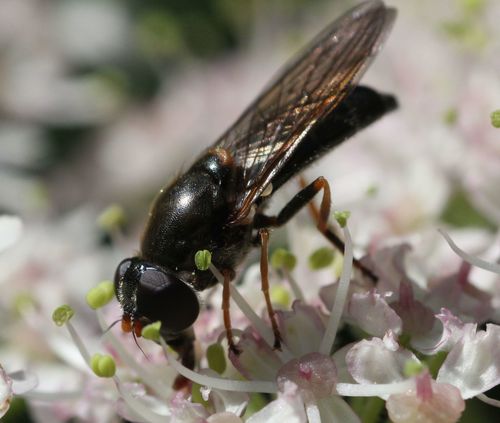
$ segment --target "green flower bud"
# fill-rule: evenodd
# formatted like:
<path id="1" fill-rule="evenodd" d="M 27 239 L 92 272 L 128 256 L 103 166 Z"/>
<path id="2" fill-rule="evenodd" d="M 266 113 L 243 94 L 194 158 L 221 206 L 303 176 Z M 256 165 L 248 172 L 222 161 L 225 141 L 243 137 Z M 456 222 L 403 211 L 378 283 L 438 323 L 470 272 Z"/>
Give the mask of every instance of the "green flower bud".
<path id="1" fill-rule="evenodd" d="M 500 109 L 499 109 L 492 112 L 490 118 L 491 116 L 491 122 L 494 128 L 500 128 Z"/>
<path id="2" fill-rule="evenodd" d="M 346 226 L 348 218 L 350 217 L 350 211 L 335 211 L 334 213 L 334 217 L 342 228 L 343 228 Z"/>
<path id="3" fill-rule="evenodd" d="M 270 291 L 271 302 L 279 305 L 283 307 L 288 307 L 290 303 L 291 300 L 289 292 L 282 286 L 278 285 L 272 285 Z"/>
<path id="4" fill-rule="evenodd" d="M 297 260 L 295 256 L 289 251 L 283 248 L 277 248 L 272 254 L 270 260 L 272 266 L 277 269 L 281 269 L 284 268 L 291 271 L 296 266 Z"/>
<path id="5" fill-rule="evenodd" d="M 97 376 L 105 378 L 109 378 L 114 376 L 116 372 L 116 365 L 114 359 L 109 355 L 102 355 L 96 352 L 91 359 L 90 366 L 93 371 Z"/>
<path id="6" fill-rule="evenodd" d="M 318 270 L 326 267 L 330 265 L 334 258 L 334 253 L 332 249 L 327 247 L 322 247 L 313 252 L 309 258 L 309 265 L 312 270 Z"/>
<path id="7" fill-rule="evenodd" d="M 211 252 L 207 250 L 201 250 L 196 252 L 194 260 L 195 264 L 198 269 L 203 271 L 208 270 L 211 263 Z"/>
<path id="8" fill-rule="evenodd" d="M 112 204 L 105 209 L 98 217 L 97 222 L 100 228 L 108 232 L 115 230 L 121 227 L 125 224 L 126 220 L 125 213 L 122 207 L 116 204 Z"/>
<path id="9" fill-rule="evenodd" d="M 74 314 L 74 310 L 68 305 L 62 305 L 54 310 L 53 315 L 52 313 L 52 318 L 54 322 L 57 326 L 62 326 L 68 322 L 73 316 Z"/>
<path id="10" fill-rule="evenodd" d="M 113 299 L 114 295 L 114 284 L 110 281 L 103 281 L 93 288 L 89 290 L 86 296 L 86 300 L 88 305 L 93 309 L 97 309 L 102 307 L 108 303 Z"/>
<path id="11" fill-rule="evenodd" d="M 160 333 L 161 323 L 160 321 L 157 321 L 142 328 L 141 334 L 143 338 L 154 341 L 159 341 L 160 337 Z"/>

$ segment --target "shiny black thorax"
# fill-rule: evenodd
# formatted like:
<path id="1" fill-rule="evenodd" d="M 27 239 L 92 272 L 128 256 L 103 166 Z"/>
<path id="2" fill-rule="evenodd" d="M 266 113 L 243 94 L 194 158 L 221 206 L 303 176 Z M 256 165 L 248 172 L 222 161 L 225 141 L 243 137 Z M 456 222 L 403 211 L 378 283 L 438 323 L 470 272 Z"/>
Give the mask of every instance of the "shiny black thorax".
<path id="1" fill-rule="evenodd" d="M 141 258 L 161 266 L 176 273 L 179 279 L 192 285 L 195 290 L 202 290 L 215 284 L 216 280 L 211 272 L 197 270 L 194 263 L 195 252 L 204 249 L 209 250 L 212 254 L 212 262 L 220 269 L 234 269 L 241 261 L 251 247 L 252 225 L 229 225 L 231 215 L 234 211 L 236 188 L 241 182 L 240 172 L 231 160 L 227 160 L 215 151 L 209 151 L 204 155 L 186 172 L 167 188 L 162 189 L 154 202 L 149 215 L 149 219 L 143 235 L 141 249 Z"/>

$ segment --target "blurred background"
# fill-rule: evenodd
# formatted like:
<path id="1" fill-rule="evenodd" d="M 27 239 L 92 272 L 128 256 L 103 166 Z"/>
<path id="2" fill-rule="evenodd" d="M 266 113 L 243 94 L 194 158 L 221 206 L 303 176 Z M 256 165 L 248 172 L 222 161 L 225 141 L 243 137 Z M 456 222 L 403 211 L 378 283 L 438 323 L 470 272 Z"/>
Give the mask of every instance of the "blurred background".
<path id="1" fill-rule="evenodd" d="M 117 261 L 135 251 L 149 205 L 159 188 L 169 182 L 225 130 L 289 56 L 329 22 L 357 2 L 345 0 L 190 0 L 0 0 L 0 214 L 18 215 L 24 223 L 20 241 L 0 255 L 0 308 L 3 329 L 0 338 L 0 361 L 5 368 L 30 367 L 47 376 L 40 381 L 50 386 L 51 375 L 60 370 L 58 354 L 43 338 L 53 308 L 62 303 L 81 304 L 82 316 L 90 313 L 83 305 L 84 292 L 100 280 L 112 278 Z M 454 270 L 457 261 L 434 233 L 437 226 L 448 226 L 465 248 L 498 258 L 497 228 L 500 221 L 500 132 L 490 124 L 490 113 L 500 107 L 500 4 L 497 0 L 387 1 L 398 9 L 397 23 L 385 47 L 362 81 L 399 97 L 400 109 L 344 145 L 307 172 L 310 178 L 324 174 L 332 183 L 335 208 L 351 210 L 353 234 L 359 248 L 405 238 L 418 246 L 428 273 L 436 276 Z M 48 421 L 18 398 L 5 421 Z M 47 320 L 34 327 L 21 318 L 23 307 L 35 307 Z M 293 247 L 297 232 L 291 230 L 281 238 Z M 281 195 L 286 199 L 297 189 L 293 184 Z M 485 285 L 498 280 L 483 275 Z M 119 220 L 121 235 L 114 233 Z"/>

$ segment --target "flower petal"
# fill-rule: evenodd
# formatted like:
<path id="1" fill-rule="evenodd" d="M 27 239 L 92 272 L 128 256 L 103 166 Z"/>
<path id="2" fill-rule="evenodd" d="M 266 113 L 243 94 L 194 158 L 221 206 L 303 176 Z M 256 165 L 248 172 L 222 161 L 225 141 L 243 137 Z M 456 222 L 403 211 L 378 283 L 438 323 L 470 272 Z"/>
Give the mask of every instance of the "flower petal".
<path id="1" fill-rule="evenodd" d="M 348 308 L 348 318 L 363 330 L 371 335 L 381 337 L 389 330 L 397 334 L 401 333 L 403 323 L 401 319 L 380 294 L 373 290 L 365 293 L 356 293 L 352 295 Z"/>
<path id="2" fill-rule="evenodd" d="M 412 338 L 412 346 L 421 352 L 427 355 L 432 355 L 440 351 L 448 351 L 463 337 L 465 332 L 471 331 L 475 332 L 476 328 L 476 324 L 465 324 L 448 310 L 443 308 L 440 313 L 436 315 L 437 322 L 441 322 L 442 326 L 435 324 L 432 330 L 424 336 L 417 336 Z"/>
<path id="3" fill-rule="evenodd" d="M 247 423 L 281 423 L 285 422 L 290 423 L 307 423 L 307 418 L 305 413 L 303 401 L 297 391 L 297 387 L 291 382 L 287 382 L 286 386 L 284 387 L 283 392 L 279 394 L 277 399 L 273 401 L 256 413 L 247 419 Z"/>
<path id="4" fill-rule="evenodd" d="M 241 353 L 237 355 L 231 352 L 229 356 L 232 363 L 245 377 L 251 380 L 255 380 L 274 381 L 277 373 L 282 363 L 275 353 L 263 339 L 259 337 L 251 327 L 247 327 L 241 336 L 237 346 L 240 349 Z"/>
<path id="5" fill-rule="evenodd" d="M 419 384 L 417 380 L 417 387 L 402 394 L 394 394 L 389 397 L 386 404 L 390 419 L 395 423 L 454 423 L 459 419 L 465 407 L 465 403 L 460 394 L 460 391 L 452 385 L 437 383 L 431 380 L 428 374 L 421 377 L 428 378 L 425 384 L 431 389 L 424 389 L 430 392 L 420 393 Z"/>
<path id="6" fill-rule="evenodd" d="M 338 396 L 333 396 L 333 397 L 321 399 L 317 402 L 321 417 L 322 422 L 331 422 L 354 423 L 361 423 L 360 419 L 355 413 L 349 405 L 343 399 Z"/>
<path id="7" fill-rule="evenodd" d="M 463 398 L 468 399 L 488 390 L 500 383 L 500 326 L 491 324 L 487 324 L 486 331 L 479 331 L 475 333 L 466 332 L 462 340 L 453 347 L 439 371 L 436 380 L 441 383 L 449 383 L 459 388 Z"/>
<path id="8" fill-rule="evenodd" d="M 331 396 L 334 392 L 337 379 L 335 364 L 332 358 L 328 356 L 314 352 L 297 359 L 293 359 L 286 363 L 278 372 L 277 381 L 280 390 L 283 391 L 287 382 L 292 382 L 297 386 L 303 397 L 307 393 L 307 397 L 322 398 Z"/>
<path id="9" fill-rule="evenodd" d="M 414 354 L 407 350 L 400 347 L 389 337 L 385 337 L 384 340 L 377 338 L 361 341 L 354 345 L 348 353 L 346 359 L 350 373 L 358 383 L 371 384 L 386 384 L 404 380 L 404 369 L 407 362 L 410 361 L 420 362 Z"/>
<path id="10" fill-rule="evenodd" d="M 292 306 L 292 311 L 277 311 L 276 314 L 280 331 L 283 341 L 295 356 L 301 356 L 317 350 L 321 341 L 325 328 L 323 321 L 318 309 L 305 304 L 300 301 L 295 301 Z"/>

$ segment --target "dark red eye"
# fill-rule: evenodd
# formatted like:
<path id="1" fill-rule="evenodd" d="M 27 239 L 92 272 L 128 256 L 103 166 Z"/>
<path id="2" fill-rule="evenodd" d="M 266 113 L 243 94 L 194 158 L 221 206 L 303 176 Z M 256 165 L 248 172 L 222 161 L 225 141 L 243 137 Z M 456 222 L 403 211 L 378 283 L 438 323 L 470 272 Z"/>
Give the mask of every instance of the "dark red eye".
<path id="1" fill-rule="evenodd" d="M 153 267 L 148 267 L 142 272 L 137 290 L 137 314 L 152 321 L 161 321 L 162 325 L 162 330 L 172 333 L 180 332 L 190 327 L 194 322 L 198 316 L 200 307 L 197 296 L 192 288 L 172 275 L 168 274 L 161 270 Z"/>

